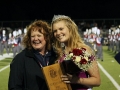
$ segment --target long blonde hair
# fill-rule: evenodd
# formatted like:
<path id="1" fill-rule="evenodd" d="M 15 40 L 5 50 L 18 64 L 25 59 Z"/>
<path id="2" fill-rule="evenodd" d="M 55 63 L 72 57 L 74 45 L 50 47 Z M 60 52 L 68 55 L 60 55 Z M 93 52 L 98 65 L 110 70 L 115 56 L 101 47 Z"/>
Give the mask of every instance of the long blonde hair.
<path id="1" fill-rule="evenodd" d="M 67 16 L 61 15 L 62 16 L 59 15 L 55 20 L 54 18 L 51 24 L 51 28 L 53 31 L 53 24 L 54 24 L 60 21 L 64 21 L 65 23 L 65 24 L 69 30 L 70 34 L 70 37 L 68 41 L 68 47 L 72 48 L 71 49 L 71 51 L 75 48 L 86 48 L 86 49 L 89 53 L 93 53 L 93 51 L 89 46 L 85 44 L 78 32 L 78 27 L 72 19 L 71 21 L 71 18 Z M 60 43 L 57 39 L 56 40 L 53 34 L 53 36 L 54 42 L 53 40 L 54 45 L 53 45 L 56 51 L 57 54 L 58 52 L 59 57 L 62 53 L 62 49 Z"/>

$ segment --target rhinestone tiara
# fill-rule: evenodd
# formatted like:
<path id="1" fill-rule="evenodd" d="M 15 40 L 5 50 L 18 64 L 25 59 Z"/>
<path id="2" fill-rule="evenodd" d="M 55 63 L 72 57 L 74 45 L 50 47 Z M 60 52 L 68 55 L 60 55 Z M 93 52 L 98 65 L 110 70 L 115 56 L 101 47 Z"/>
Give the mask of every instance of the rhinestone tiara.
<path id="1" fill-rule="evenodd" d="M 54 15 L 52 21 L 53 22 L 58 19 L 62 18 L 66 18 L 66 19 L 70 18 L 70 17 L 63 15 Z"/>

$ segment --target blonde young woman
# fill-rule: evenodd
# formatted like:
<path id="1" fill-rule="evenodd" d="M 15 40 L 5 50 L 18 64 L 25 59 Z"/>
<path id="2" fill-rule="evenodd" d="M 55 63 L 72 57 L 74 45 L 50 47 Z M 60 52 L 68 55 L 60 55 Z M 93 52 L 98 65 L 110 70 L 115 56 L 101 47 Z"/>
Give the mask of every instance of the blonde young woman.
<path id="1" fill-rule="evenodd" d="M 58 62 L 62 62 L 65 58 L 64 55 L 68 55 L 69 53 L 73 51 L 73 49 L 78 48 L 84 48 L 89 54 L 90 55 L 94 58 L 90 58 L 92 59 L 91 66 L 88 67 L 87 71 L 85 71 L 83 70 L 73 74 L 72 76 L 71 74 L 63 75 L 61 76 L 62 80 L 66 83 L 70 83 L 72 88 L 72 90 L 90 90 L 94 87 L 96 86 L 96 87 L 100 85 L 101 81 L 100 76 L 98 65 L 96 59 L 95 61 L 95 56 L 94 52 L 89 46 L 84 43 L 80 36 L 78 32 L 78 28 L 74 21 L 69 17 L 64 15 L 55 15 L 53 18 L 51 25 L 52 31 L 53 31 L 54 45 L 55 50 L 59 57 L 58 60 Z M 62 46 L 61 48 L 61 44 L 62 42 Z"/>

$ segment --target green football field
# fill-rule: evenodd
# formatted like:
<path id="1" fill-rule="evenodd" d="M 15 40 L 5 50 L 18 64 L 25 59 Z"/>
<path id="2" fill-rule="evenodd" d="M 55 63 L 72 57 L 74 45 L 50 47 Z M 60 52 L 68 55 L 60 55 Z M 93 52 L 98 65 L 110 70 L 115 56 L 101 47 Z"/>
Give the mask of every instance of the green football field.
<path id="1" fill-rule="evenodd" d="M 120 90 L 120 64 L 117 63 L 114 58 L 115 54 L 111 51 L 109 51 L 107 50 L 107 46 L 104 46 L 103 49 L 104 60 L 103 62 L 98 59 L 98 62 L 100 66 L 102 66 L 107 73 L 108 74 L 104 73 L 104 71 L 100 68 L 101 81 L 101 85 L 98 87 L 94 87 L 93 90 Z M 0 61 L 0 90 L 8 90 L 8 85 L 9 69 L 9 63 L 10 63 L 12 59 L 11 58 L 7 58 L 5 59 Z M 6 68 L 3 70 L 1 69 Z M 112 77 L 107 76 L 109 75 Z"/>

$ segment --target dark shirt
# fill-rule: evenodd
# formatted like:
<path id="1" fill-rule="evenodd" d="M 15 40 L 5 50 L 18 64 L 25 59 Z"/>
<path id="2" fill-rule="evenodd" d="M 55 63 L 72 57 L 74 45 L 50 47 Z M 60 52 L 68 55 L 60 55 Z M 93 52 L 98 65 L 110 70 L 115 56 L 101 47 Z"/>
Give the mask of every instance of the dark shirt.
<path id="1" fill-rule="evenodd" d="M 38 60 L 38 62 L 41 63 L 39 64 L 43 66 L 43 67 L 48 65 L 49 61 L 49 57 L 51 56 L 51 52 L 49 51 L 44 55 L 40 54 L 38 50 L 34 50 L 33 48 L 33 51 Z"/>

